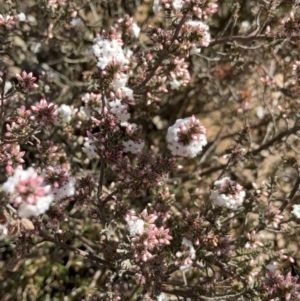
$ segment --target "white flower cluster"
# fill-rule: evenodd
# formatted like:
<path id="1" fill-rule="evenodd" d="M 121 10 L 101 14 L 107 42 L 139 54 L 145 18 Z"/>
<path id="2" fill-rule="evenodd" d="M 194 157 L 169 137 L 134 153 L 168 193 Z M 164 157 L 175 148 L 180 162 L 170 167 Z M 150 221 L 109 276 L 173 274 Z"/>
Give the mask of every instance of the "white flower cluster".
<path id="1" fill-rule="evenodd" d="M 207 144 L 207 142 L 205 134 L 206 130 L 194 116 L 183 119 L 178 119 L 173 126 L 169 127 L 167 134 L 168 147 L 171 151 L 174 156 L 195 157 L 198 153 L 202 151 L 203 147 Z M 189 140 L 187 144 L 182 142 L 180 137 L 184 135 L 188 137 L 185 137 Z M 194 127 L 195 131 L 192 131 Z"/>
<path id="2" fill-rule="evenodd" d="M 37 175 L 35 170 L 31 167 L 26 170 L 18 169 L 15 170 L 13 175 L 8 178 L 6 182 L 2 186 L 2 190 L 8 193 L 13 194 L 18 197 L 15 200 L 18 200 L 17 203 L 20 204 L 18 208 L 18 213 L 19 217 L 23 218 L 27 218 L 31 216 L 37 216 L 47 211 L 51 203 L 54 199 L 53 193 L 46 194 L 50 187 L 44 186 L 37 187 L 40 182 Z M 29 194 L 26 200 L 19 196 L 19 193 L 24 191 L 24 185 L 23 187 L 25 181 L 29 181 L 32 185 L 35 191 L 32 192 L 32 195 Z M 30 191 L 30 187 L 27 187 L 27 190 Z"/>
<path id="3" fill-rule="evenodd" d="M 68 197 L 74 195 L 75 191 L 75 180 L 71 177 L 70 177 L 68 182 L 63 186 L 58 188 L 52 188 L 52 191 L 55 198 L 55 201 L 57 201 L 63 198 Z"/>
<path id="4" fill-rule="evenodd" d="M 136 141 L 130 140 L 127 141 L 123 141 L 122 143 L 124 147 L 124 152 L 130 152 L 134 154 L 140 153 L 145 144 L 143 140 Z"/>
<path id="5" fill-rule="evenodd" d="M 59 200 L 65 197 L 71 196 L 74 195 L 75 191 L 75 183 L 74 179 L 71 178 L 69 182 L 65 185 L 64 186 L 59 188 L 53 189 L 53 193 L 55 198 L 55 200 Z"/>
<path id="6" fill-rule="evenodd" d="M 121 103 L 122 98 L 126 98 L 133 102 L 134 100 L 133 94 L 133 90 L 126 86 L 128 81 L 128 75 L 123 72 L 124 70 L 128 70 L 126 66 L 123 68 L 124 65 L 128 65 L 129 61 L 124 52 L 122 48 L 122 41 L 116 37 L 116 38 L 110 40 L 100 36 L 94 40 L 93 51 L 94 55 L 96 56 L 98 61 L 97 66 L 102 70 L 106 68 L 110 64 L 120 65 L 119 66 L 122 71 L 119 71 L 113 74 L 113 77 L 110 83 L 110 87 L 112 90 L 112 101 L 108 102 L 112 113 L 120 120 L 122 126 L 126 126 L 130 115 L 128 112 L 128 106 Z M 134 27 L 137 35 L 138 28 Z"/>
<path id="7" fill-rule="evenodd" d="M 298 219 L 300 219 L 300 205 L 293 205 L 293 210 L 290 212 Z"/>
<path id="8" fill-rule="evenodd" d="M 133 99 L 133 90 L 127 87 L 126 86 L 128 80 L 128 76 L 124 73 L 119 73 L 113 80 L 111 85 L 114 91 L 118 94 L 119 98 L 125 97 L 126 96 L 131 99 Z"/>
<path id="9" fill-rule="evenodd" d="M 231 180 L 228 176 L 214 182 L 214 190 L 211 191 L 210 199 L 211 199 L 214 205 L 219 206 L 224 206 L 232 210 L 237 210 L 243 203 L 246 194 L 242 186 L 235 181 Z"/>
<path id="10" fill-rule="evenodd" d="M 109 102 L 110 110 L 120 121 L 121 123 L 121 125 L 125 126 L 128 124 L 127 122 L 130 117 L 130 115 L 127 110 L 128 109 L 127 106 L 122 104 L 120 100 L 117 99 L 114 101 Z"/>
<path id="11" fill-rule="evenodd" d="M 183 0 L 173 0 L 172 3 L 173 9 L 176 11 L 178 11 L 182 9 L 184 2 Z M 152 10 L 153 8 L 153 11 L 156 15 L 161 9 L 160 0 L 154 0 Z"/>
<path id="12" fill-rule="evenodd" d="M 184 25 L 184 31 L 188 32 L 189 34 L 194 33 L 201 38 L 197 39 L 197 43 L 202 47 L 208 47 L 211 40 L 211 37 L 209 31 L 209 26 L 200 21 L 192 20 L 188 20 Z"/>
<path id="13" fill-rule="evenodd" d="M 114 60 L 120 63 L 121 64 L 128 64 L 129 62 L 127 58 L 125 56 L 122 47 L 122 42 L 116 39 L 114 40 L 108 40 L 101 36 L 100 36 L 94 39 L 93 51 L 93 54 L 97 57 L 98 61 L 97 66 L 101 69 L 103 70 L 109 64 Z"/>

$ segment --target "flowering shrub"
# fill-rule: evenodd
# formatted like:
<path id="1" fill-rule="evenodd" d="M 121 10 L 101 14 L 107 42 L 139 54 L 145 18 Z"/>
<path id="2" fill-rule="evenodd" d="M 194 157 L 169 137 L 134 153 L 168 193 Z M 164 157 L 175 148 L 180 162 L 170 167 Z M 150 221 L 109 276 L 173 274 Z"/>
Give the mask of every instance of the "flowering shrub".
<path id="1" fill-rule="evenodd" d="M 1 300 L 84 300 L 88 301 L 143 300 L 149 301 L 186 300 L 213 301 L 217 300 L 258 301 L 300 300 L 299 240 L 300 140 L 300 65 L 299 46 L 300 36 L 299 1 L 256 1 L 177 0 L 131 1 L 27 0 L 1 2 L 0 25 L 0 259 L 1 270 L 0 281 Z"/>

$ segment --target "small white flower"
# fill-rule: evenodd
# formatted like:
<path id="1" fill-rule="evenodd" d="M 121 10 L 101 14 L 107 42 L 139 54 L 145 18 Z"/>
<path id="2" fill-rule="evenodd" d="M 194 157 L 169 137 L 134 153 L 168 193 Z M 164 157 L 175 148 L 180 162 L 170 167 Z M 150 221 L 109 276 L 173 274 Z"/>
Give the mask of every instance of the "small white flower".
<path id="1" fill-rule="evenodd" d="M 264 267 L 270 271 L 270 272 L 274 273 L 277 268 L 278 270 L 278 265 L 275 261 L 273 264 L 269 264 Z"/>
<path id="2" fill-rule="evenodd" d="M 168 301 L 169 299 L 166 295 L 166 294 L 162 292 L 157 298 L 157 301 Z"/>
<path id="3" fill-rule="evenodd" d="M 190 249 L 189 251 L 190 255 L 190 259 L 193 260 L 196 258 L 196 251 L 191 241 L 184 237 L 182 241 L 182 244 Z M 188 263 L 190 264 L 181 265 L 179 269 L 184 272 L 190 270 L 192 267 L 192 263 Z"/>
<path id="4" fill-rule="evenodd" d="M 293 209 L 291 213 L 298 219 L 300 219 L 300 205 L 293 205 Z"/>
<path id="5" fill-rule="evenodd" d="M 196 55 L 200 54 L 201 50 L 201 49 L 194 46 L 195 47 L 192 47 L 190 51 L 190 55 Z"/>
<path id="6" fill-rule="evenodd" d="M 65 123 L 69 123 L 71 121 L 72 117 L 72 110 L 70 106 L 65 104 L 63 104 L 58 107 L 57 111 L 56 111 L 61 122 Z"/>
<path id="7" fill-rule="evenodd" d="M 72 19 L 70 23 L 72 27 L 76 27 L 82 25 L 82 20 L 79 18 L 76 18 Z"/>
<path id="8" fill-rule="evenodd" d="M 27 19 L 30 24 L 30 25 L 35 26 L 37 25 L 37 20 L 36 19 L 33 15 L 29 15 L 28 14 Z"/>
<path id="9" fill-rule="evenodd" d="M 127 221 L 127 223 L 129 232 L 131 237 L 136 236 L 138 233 L 139 235 L 143 234 L 144 230 L 144 221 L 140 219 L 137 218 L 133 218 Z"/>
<path id="10" fill-rule="evenodd" d="M 182 83 L 175 78 L 171 81 L 170 82 L 170 86 L 172 90 L 179 90 L 180 86 L 181 88 Z"/>
<path id="11" fill-rule="evenodd" d="M 85 152 L 89 159 L 93 159 L 97 157 L 98 157 L 98 155 L 96 151 L 96 147 L 93 145 L 89 143 L 91 142 L 87 141 L 84 143 L 84 147 L 82 148 L 83 152 Z"/>
<path id="12" fill-rule="evenodd" d="M 195 259 L 196 255 L 196 252 L 194 247 L 191 241 L 184 237 L 182 241 L 182 244 L 190 248 L 190 251 L 191 259 Z"/>
<path id="13" fill-rule="evenodd" d="M 133 33 L 136 38 L 139 36 L 141 29 L 136 23 L 133 23 L 132 25 L 132 29 Z"/>
<path id="14" fill-rule="evenodd" d="M 159 14 L 157 13 L 161 10 L 160 1 L 160 0 L 154 0 L 152 9 L 153 9 L 154 14 Z"/>
<path id="15" fill-rule="evenodd" d="M 4 89 L 4 93 L 7 93 L 12 87 L 12 83 L 10 81 L 6 81 L 5 84 Z"/>
<path id="16" fill-rule="evenodd" d="M 136 142 L 132 140 L 127 140 L 129 141 L 123 141 L 122 143 L 124 147 L 124 152 L 130 152 L 134 154 L 141 152 L 142 148 L 143 148 L 145 143 L 141 140 Z"/>
<path id="17" fill-rule="evenodd" d="M 178 10 L 182 9 L 183 4 L 183 0 L 173 0 L 173 3 L 172 3 L 174 10 Z"/>
<path id="18" fill-rule="evenodd" d="M 20 22 L 25 22 L 26 20 L 26 15 L 22 12 L 18 14 L 18 18 Z"/>
<path id="19" fill-rule="evenodd" d="M 127 87 L 126 86 L 128 80 L 128 76 L 126 74 L 122 73 L 120 73 L 117 78 L 114 79 L 111 84 L 112 87 L 116 94 L 117 93 L 120 91 L 122 93 L 122 97 L 124 97 L 126 96 L 130 98 L 133 98 L 133 90 Z"/>

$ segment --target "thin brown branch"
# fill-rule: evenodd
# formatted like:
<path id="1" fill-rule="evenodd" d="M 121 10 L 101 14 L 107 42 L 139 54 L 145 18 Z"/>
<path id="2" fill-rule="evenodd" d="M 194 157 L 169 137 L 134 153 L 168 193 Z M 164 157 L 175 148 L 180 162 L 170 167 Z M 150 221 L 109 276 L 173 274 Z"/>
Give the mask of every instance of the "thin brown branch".
<path id="1" fill-rule="evenodd" d="M 263 35 L 251 35 L 249 36 L 230 36 L 222 38 L 212 40 L 209 45 L 209 46 L 213 46 L 219 44 L 224 44 L 228 42 L 235 42 L 248 43 L 257 40 L 265 40 L 267 36 Z"/>
<path id="2" fill-rule="evenodd" d="M 188 298 L 192 298 L 193 300 L 204 301 L 220 301 L 222 300 L 236 298 L 244 294 L 246 292 L 244 291 L 234 294 L 230 294 L 221 296 L 209 297 L 197 294 L 198 293 L 194 293 L 188 290 L 184 291 L 184 290 L 173 289 L 173 290 L 165 288 L 163 288 L 162 291 L 166 293 Z"/>
<path id="3" fill-rule="evenodd" d="M 7 68 L 5 64 L 3 63 L 2 62 L 3 67 L 2 74 L 3 74 L 2 76 L 1 93 L 1 97 L 0 114 L 0 119 L 3 124 L 4 121 L 4 101 L 5 97 L 4 96 L 5 90 L 5 86 L 7 74 Z M 3 128 L 1 124 L 1 133 Z"/>
<path id="4" fill-rule="evenodd" d="M 53 243 L 57 245 L 66 250 L 71 251 L 78 255 L 82 257 L 98 263 L 100 266 L 107 267 L 114 269 L 115 269 L 115 266 L 111 263 L 103 259 L 102 259 L 95 255 L 72 246 L 67 244 L 64 242 L 53 237 L 49 235 L 45 232 L 43 230 L 39 229 L 39 235 L 45 240 Z"/>
<path id="5" fill-rule="evenodd" d="M 287 197 L 282 205 L 279 210 L 282 212 L 295 197 L 298 190 L 299 190 L 300 185 L 300 181 L 299 166 L 298 169 L 297 173 L 298 173 L 297 179 L 288 197 Z"/>
<path id="6" fill-rule="evenodd" d="M 103 155 L 101 153 L 101 160 L 100 165 L 101 163 L 100 170 L 99 181 L 97 194 L 98 196 L 99 201 L 101 196 L 102 190 L 102 189 L 104 181 L 104 172 L 105 174 L 104 168 L 105 164 Z"/>
<path id="7" fill-rule="evenodd" d="M 268 148 L 285 137 L 295 133 L 300 130 L 300 126 L 294 126 L 293 128 L 289 129 L 286 130 L 280 133 L 272 139 L 267 142 L 266 143 L 262 145 L 258 148 L 249 152 L 248 154 L 252 155 L 256 155 L 262 151 Z"/>
<path id="8" fill-rule="evenodd" d="M 254 156 L 258 154 L 263 150 L 264 150 L 268 148 L 285 137 L 295 133 L 300 130 L 300 126 L 294 126 L 293 128 L 289 129 L 286 130 L 280 133 L 276 136 L 270 140 L 263 144 L 258 148 L 248 152 L 247 155 L 251 155 Z M 221 170 L 225 168 L 227 164 L 221 164 L 223 165 L 216 166 L 209 169 L 205 171 L 200 174 L 202 177 L 210 174 L 217 171 Z"/>

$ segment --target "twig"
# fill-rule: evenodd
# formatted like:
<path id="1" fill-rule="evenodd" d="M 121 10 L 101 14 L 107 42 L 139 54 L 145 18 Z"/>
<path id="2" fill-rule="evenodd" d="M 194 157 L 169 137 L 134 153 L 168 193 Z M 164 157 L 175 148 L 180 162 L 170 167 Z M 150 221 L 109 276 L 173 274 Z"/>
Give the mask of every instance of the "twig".
<path id="1" fill-rule="evenodd" d="M 289 129 L 286 130 L 280 133 L 272 139 L 267 142 L 266 143 L 262 145 L 258 148 L 249 152 L 248 154 L 255 155 L 256 155 L 262 151 L 263 150 L 268 148 L 274 144 L 278 141 L 279 141 L 286 136 L 288 136 L 295 133 L 300 130 L 300 126 L 296 126 L 296 124 L 293 128 Z"/>
<path id="2" fill-rule="evenodd" d="M 2 77 L 1 92 L 1 101 L 0 114 L 0 118 L 2 123 L 5 121 L 3 120 L 4 114 L 4 100 L 5 86 L 7 74 L 7 68 L 5 64 L 3 63 L 4 68 L 3 69 L 2 73 L 3 73 Z M 2 132 L 3 127 L 1 125 L 1 134 Z"/>
<path id="3" fill-rule="evenodd" d="M 109 267 L 113 269 L 115 269 L 115 266 L 111 263 L 105 260 L 98 257 L 99 256 L 94 255 L 82 250 L 67 244 L 62 241 L 58 240 L 53 237 L 49 235 L 45 232 L 43 230 L 39 229 L 39 235 L 47 241 L 54 243 L 56 245 L 58 245 L 64 249 L 71 251 L 80 256 L 90 260 L 93 261 L 97 262 L 101 266 L 105 267 Z"/>
<path id="4" fill-rule="evenodd" d="M 263 144 L 258 148 L 248 152 L 247 155 L 253 155 L 253 156 L 258 154 L 263 150 L 268 148 L 286 136 L 288 136 L 295 133 L 300 130 L 300 126 L 294 126 L 293 128 L 286 130 L 280 133 L 272 139 L 267 142 Z M 201 173 L 200 176 L 205 176 L 217 171 L 218 171 L 226 167 L 227 164 L 221 164 L 223 165 L 216 166 L 209 169 Z"/>
<path id="5" fill-rule="evenodd" d="M 276 132 L 276 124 L 274 115 L 271 110 L 266 100 L 266 93 L 267 89 L 265 85 L 263 93 L 263 101 L 266 107 L 269 112 L 269 113 L 272 118 L 273 123 L 274 127 L 274 135 Z"/>
<path id="6" fill-rule="evenodd" d="M 213 45 L 223 44 L 229 42 L 250 42 L 257 40 L 262 40 L 266 39 L 266 36 L 264 35 L 251 35 L 247 36 L 231 36 L 218 39 L 215 39 L 210 42 L 209 46 L 215 46 Z"/>
<path id="7" fill-rule="evenodd" d="M 298 190 L 300 186 L 300 181 L 299 166 L 297 170 L 298 176 L 297 174 L 297 179 L 288 197 L 289 198 L 286 198 L 284 202 L 280 208 L 280 212 L 284 211 L 284 210 L 287 206 L 294 198 L 295 197 Z"/>
<path id="8" fill-rule="evenodd" d="M 100 198 L 102 191 L 103 184 L 104 180 L 104 164 L 105 166 L 104 158 L 102 154 L 100 154 L 101 159 L 100 164 L 101 164 L 100 168 L 100 172 L 98 188 L 98 193 L 97 191 L 98 198 Z"/>
<path id="9" fill-rule="evenodd" d="M 198 293 L 193 293 L 189 291 L 185 291 L 176 289 L 171 290 L 166 288 L 164 288 L 161 290 L 167 293 L 184 297 L 189 297 L 193 299 L 193 300 L 204 301 L 217 301 L 227 299 L 236 298 L 244 294 L 246 292 L 244 291 L 234 294 L 230 294 L 221 296 L 210 297 L 208 297 L 201 295 L 196 294 Z"/>

